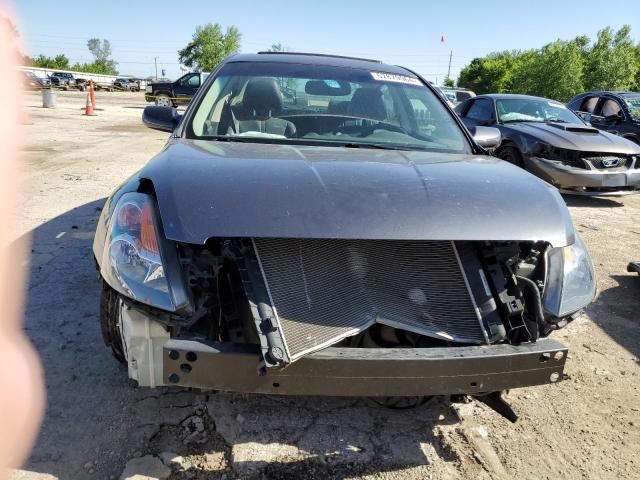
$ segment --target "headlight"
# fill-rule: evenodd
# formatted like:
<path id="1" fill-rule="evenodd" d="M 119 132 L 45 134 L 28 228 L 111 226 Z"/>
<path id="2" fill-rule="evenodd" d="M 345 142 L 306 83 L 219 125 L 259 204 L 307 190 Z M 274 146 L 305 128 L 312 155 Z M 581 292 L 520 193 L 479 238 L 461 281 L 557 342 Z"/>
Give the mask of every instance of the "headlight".
<path id="1" fill-rule="evenodd" d="M 138 193 L 127 193 L 120 198 L 114 210 L 110 220 L 101 269 L 102 274 L 107 283 L 122 294 L 139 301 L 169 311 L 174 311 L 188 303 L 183 285 L 176 253 L 159 234 L 154 201 L 149 195 Z"/>
<path id="2" fill-rule="evenodd" d="M 557 317 L 562 317 L 573 313 L 583 308 L 593 301 L 596 291 L 596 282 L 592 264 L 588 253 L 579 235 L 576 232 L 575 243 L 566 247 L 551 249 L 547 255 L 547 280 L 544 293 L 543 304 L 546 311 Z"/>

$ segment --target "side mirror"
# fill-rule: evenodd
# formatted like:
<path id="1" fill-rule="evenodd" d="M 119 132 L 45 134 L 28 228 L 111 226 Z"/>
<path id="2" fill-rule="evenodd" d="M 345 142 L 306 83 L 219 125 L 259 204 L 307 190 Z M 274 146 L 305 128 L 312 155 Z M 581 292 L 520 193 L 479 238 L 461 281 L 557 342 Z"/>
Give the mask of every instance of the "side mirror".
<path id="1" fill-rule="evenodd" d="M 182 117 L 174 107 L 158 106 L 147 106 L 143 111 L 142 119 L 144 124 L 151 128 L 164 131 L 171 132 L 174 130 L 179 123 Z"/>
<path id="2" fill-rule="evenodd" d="M 499 146 L 501 142 L 501 133 L 499 129 L 491 127 L 480 126 L 475 127 L 469 128 L 475 142 L 480 146 L 484 148 L 489 149 L 495 148 Z"/>
<path id="3" fill-rule="evenodd" d="M 608 115 L 604 117 L 604 121 L 608 123 L 615 123 L 621 121 L 623 117 L 623 115 L 620 111 L 619 113 Z"/>

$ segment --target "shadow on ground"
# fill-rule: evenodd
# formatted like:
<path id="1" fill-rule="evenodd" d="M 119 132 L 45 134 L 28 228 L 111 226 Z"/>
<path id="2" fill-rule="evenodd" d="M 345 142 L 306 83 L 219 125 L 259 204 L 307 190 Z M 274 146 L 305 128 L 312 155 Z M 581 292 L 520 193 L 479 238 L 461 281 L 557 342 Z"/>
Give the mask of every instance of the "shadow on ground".
<path id="1" fill-rule="evenodd" d="M 442 428 L 459 421 L 449 404 L 440 400 L 413 410 L 395 411 L 373 406 L 364 399 L 344 398 L 286 397 L 205 393 L 175 389 L 139 389 L 126 378 L 126 369 L 115 361 L 101 339 L 98 317 L 100 284 L 92 253 L 93 234 L 104 198 L 76 208 L 45 223 L 32 231 L 31 270 L 27 297 L 25 329 L 40 354 L 45 369 L 48 404 L 45 420 L 36 446 L 25 468 L 63 478 L 117 478 L 130 458 L 172 452 L 183 457 L 183 462 L 170 478 L 244 478 L 254 476 L 258 478 L 342 478 L 347 475 L 393 471 L 411 466 L 426 466 L 438 459 L 454 466 L 458 455 L 448 448 Z"/>
<path id="2" fill-rule="evenodd" d="M 610 276 L 618 285 L 600 292 L 596 302 L 589 308 L 589 314 L 610 337 L 636 357 L 640 359 L 640 276 L 634 273 L 623 275 L 616 275 Z"/>
<path id="3" fill-rule="evenodd" d="M 604 208 L 614 208 L 623 207 L 624 203 L 615 199 L 612 197 L 596 197 L 573 195 L 564 194 L 563 197 L 567 206 L 572 207 Z"/>

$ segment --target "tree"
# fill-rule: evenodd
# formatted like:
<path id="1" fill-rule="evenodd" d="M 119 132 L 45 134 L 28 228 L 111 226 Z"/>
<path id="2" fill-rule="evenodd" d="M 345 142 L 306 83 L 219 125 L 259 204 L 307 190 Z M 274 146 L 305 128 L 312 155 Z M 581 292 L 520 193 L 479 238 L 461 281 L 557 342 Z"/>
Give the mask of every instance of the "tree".
<path id="1" fill-rule="evenodd" d="M 449 77 L 445 77 L 444 82 L 444 86 L 449 87 L 454 87 L 455 85 L 455 84 L 454 80 Z"/>
<path id="2" fill-rule="evenodd" d="M 589 90 L 629 90 L 635 83 L 638 66 L 634 43 L 630 37 L 630 26 L 626 25 L 614 33 L 610 26 L 598 31 L 596 42 L 588 52 L 587 56 L 585 74 L 585 87 Z"/>
<path id="3" fill-rule="evenodd" d="M 516 62 L 512 80 L 511 90 L 516 92 L 560 100 L 567 101 L 578 92 L 583 90 L 583 56 L 580 42 L 572 41 L 562 41 L 558 40 L 545 46 L 538 50 L 523 52 Z"/>
<path id="4" fill-rule="evenodd" d="M 111 58 L 112 52 L 110 42 L 106 39 L 101 40 L 97 38 L 92 38 L 87 41 L 87 47 L 94 57 L 94 62 L 90 64 L 75 64 L 82 70 L 90 73 L 113 74 L 117 74 L 116 65 L 118 64 Z"/>
<path id="5" fill-rule="evenodd" d="M 474 58 L 470 64 L 462 69 L 458 81 L 458 86 L 470 89 L 479 94 L 485 93 L 504 92 L 509 92 L 515 63 L 521 52 L 513 51 L 505 51 L 490 54 L 482 58 Z"/>
<path id="6" fill-rule="evenodd" d="M 179 61 L 186 66 L 201 71 L 211 71 L 219 64 L 221 60 L 227 56 L 238 52 L 240 48 L 241 34 L 235 26 L 228 27 L 225 33 L 222 33 L 222 27 L 218 24 L 209 23 L 203 26 L 197 26 L 191 41 L 182 49 L 178 51 L 179 57 Z"/>
<path id="7" fill-rule="evenodd" d="M 102 42 L 97 38 L 92 38 L 87 41 L 87 47 L 94 57 L 96 61 L 103 62 L 109 61 L 112 53 L 111 48 L 109 40 L 103 38 Z"/>
<path id="8" fill-rule="evenodd" d="M 267 50 L 270 52 L 283 52 L 284 50 L 284 46 L 280 43 L 275 43 Z"/>
<path id="9" fill-rule="evenodd" d="M 7 17 L 2 16 L 1 21 L 6 24 L 7 29 L 11 34 L 15 39 L 19 36 L 19 32 L 17 28 L 13 22 Z"/>
<path id="10" fill-rule="evenodd" d="M 523 93 L 552 98 L 564 101 L 585 90 L 626 90 L 634 88 L 640 91 L 640 44 L 634 44 L 630 36 L 630 26 L 624 26 L 615 33 L 609 26 L 599 31 L 594 44 L 585 36 L 579 36 L 569 41 L 557 40 L 538 49 L 520 51 L 492 53 L 484 57 L 473 59 L 471 63 L 462 69 L 458 81 L 458 85 L 469 88 L 479 93 Z"/>
<path id="11" fill-rule="evenodd" d="M 36 58 L 32 59 L 33 65 L 37 67 L 44 68 L 63 70 L 69 70 L 69 59 L 63 54 L 56 55 L 55 57 L 48 57 L 40 53 Z"/>

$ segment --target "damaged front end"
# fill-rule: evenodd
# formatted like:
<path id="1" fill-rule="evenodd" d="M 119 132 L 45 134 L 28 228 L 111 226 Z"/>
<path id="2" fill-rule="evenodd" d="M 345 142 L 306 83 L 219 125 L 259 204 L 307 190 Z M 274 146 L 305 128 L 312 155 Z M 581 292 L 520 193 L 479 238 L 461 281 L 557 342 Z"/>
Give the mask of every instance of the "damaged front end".
<path id="1" fill-rule="evenodd" d="M 153 196 L 137 193 L 121 197 L 107 226 L 110 233 L 101 263 L 102 278 L 119 294 L 102 319 L 108 343 L 118 342 L 131 375 L 142 386 L 176 385 L 228 391 L 290 394 L 368 396 L 413 396 L 484 393 L 560 381 L 567 351 L 561 343 L 543 337 L 567 324 L 594 296 L 595 286 L 591 264 L 579 238 L 572 246 L 555 248 L 545 241 L 439 241 L 264 238 L 211 238 L 203 245 L 166 241 L 158 224 L 153 231 L 144 221 L 155 222 L 153 212 L 144 213 Z"/>

